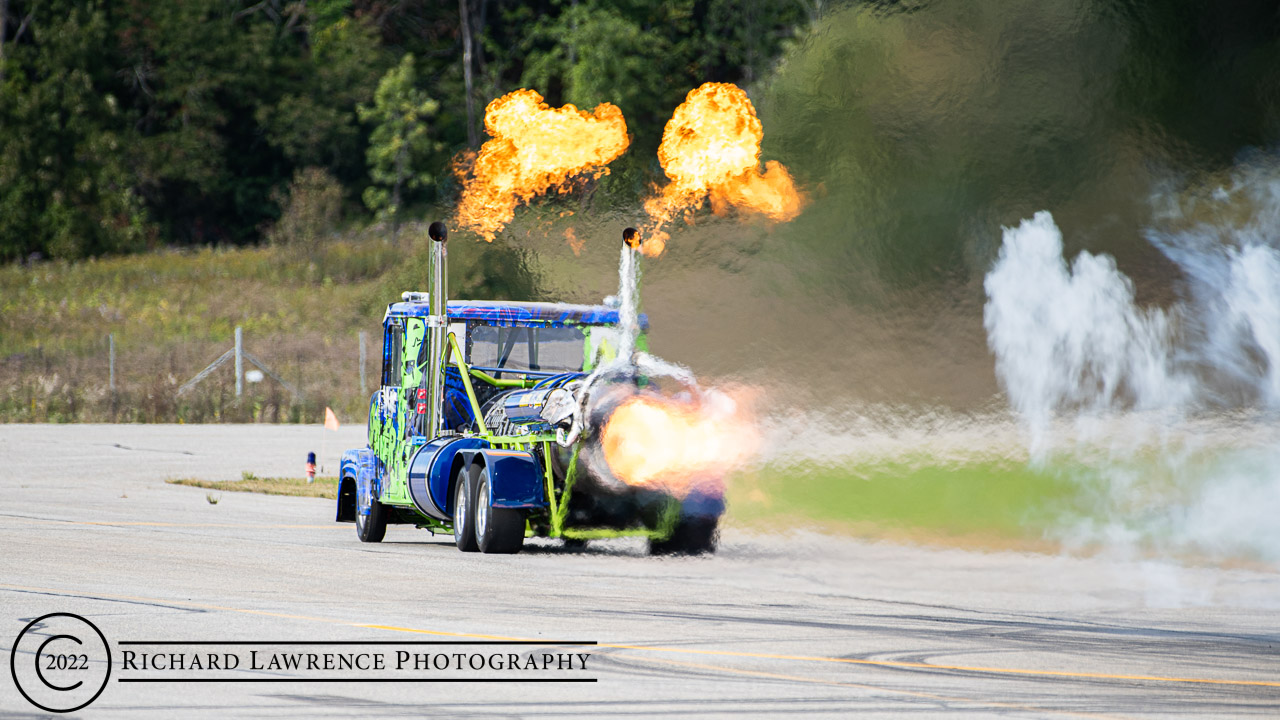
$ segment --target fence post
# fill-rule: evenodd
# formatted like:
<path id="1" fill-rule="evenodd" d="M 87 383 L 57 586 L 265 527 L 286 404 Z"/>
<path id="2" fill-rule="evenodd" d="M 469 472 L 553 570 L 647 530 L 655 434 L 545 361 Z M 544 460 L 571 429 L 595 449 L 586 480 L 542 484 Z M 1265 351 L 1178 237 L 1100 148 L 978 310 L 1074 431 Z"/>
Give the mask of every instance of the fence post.
<path id="1" fill-rule="evenodd" d="M 114 338 L 114 333 L 108 334 L 109 346 L 109 389 L 113 394 L 116 390 L 115 373 L 115 362 L 116 356 Z"/>
<path id="2" fill-rule="evenodd" d="M 238 398 L 242 395 L 243 387 L 243 360 L 242 329 L 240 326 L 236 326 L 234 335 L 235 339 L 234 358 L 235 380 L 235 393 Z"/>
<path id="3" fill-rule="evenodd" d="M 366 331 L 362 330 L 359 333 L 359 382 L 361 397 L 362 399 L 366 394 L 366 342 L 367 335 Z"/>

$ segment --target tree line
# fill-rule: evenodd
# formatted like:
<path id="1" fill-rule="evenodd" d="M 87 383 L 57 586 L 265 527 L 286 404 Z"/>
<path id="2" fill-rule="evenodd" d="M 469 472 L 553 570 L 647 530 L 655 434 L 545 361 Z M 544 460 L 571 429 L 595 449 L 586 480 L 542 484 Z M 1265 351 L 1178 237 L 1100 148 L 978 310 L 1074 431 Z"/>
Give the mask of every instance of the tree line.
<path id="1" fill-rule="evenodd" d="M 533 87 L 553 105 L 573 103 L 586 109 L 606 100 L 621 107 L 634 137 L 632 149 L 612 171 L 610 193 L 635 198 L 660 172 L 653 157 L 666 119 L 688 90 L 708 80 L 750 85 L 769 73 L 779 55 L 823 9 L 823 0 L 410 0 L 0 0 L 0 262 L 36 257 L 75 258 L 177 245 L 254 243 L 299 224 L 297 202 L 320 203 L 325 223 L 336 219 L 334 204 L 359 218 L 449 200 L 457 191 L 450 160 L 483 142 L 483 108 L 488 101 L 518 87 Z"/>

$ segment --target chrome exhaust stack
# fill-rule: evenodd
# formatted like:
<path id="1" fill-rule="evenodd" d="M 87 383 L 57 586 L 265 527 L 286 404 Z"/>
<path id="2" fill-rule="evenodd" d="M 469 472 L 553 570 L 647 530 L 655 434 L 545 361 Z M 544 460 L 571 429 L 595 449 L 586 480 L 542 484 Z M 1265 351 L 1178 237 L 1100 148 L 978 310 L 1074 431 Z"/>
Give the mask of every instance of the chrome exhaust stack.
<path id="1" fill-rule="evenodd" d="M 556 441 L 562 447 L 572 446 L 588 428 L 592 394 L 606 377 L 635 364 L 635 334 L 638 328 L 638 313 L 637 260 L 643 240 L 636 228 L 627 226 L 622 232 L 622 242 L 619 272 L 619 293 L 612 303 L 606 298 L 606 304 L 619 309 L 619 341 L 618 354 L 612 362 L 598 364 L 588 377 L 550 392 L 542 410 L 542 419 L 556 428 Z"/>
<path id="2" fill-rule="evenodd" d="M 634 250 L 639 249 L 642 244 L 642 239 L 639 235 L 635 227 L 628 227 L 623 230 L 622 237 L 624 245 Z"/>
<path id="3" fill-rule="evenodd" d="M 449 349 L 447 343 L 448 322 L 447 313 L 447 228 L 443 222 L 435 221 L 428 227 L 428 235 L 431 240 L 431 279 L 429 301 L 429 316 L 426 323 L 427 327 L 430 361 L 426 369 L 427 407 L 428 411 L 423 434 L 430 439 L 438 436 L 443 426 L 441 414 L 444 374 L 447 365 Z"/>

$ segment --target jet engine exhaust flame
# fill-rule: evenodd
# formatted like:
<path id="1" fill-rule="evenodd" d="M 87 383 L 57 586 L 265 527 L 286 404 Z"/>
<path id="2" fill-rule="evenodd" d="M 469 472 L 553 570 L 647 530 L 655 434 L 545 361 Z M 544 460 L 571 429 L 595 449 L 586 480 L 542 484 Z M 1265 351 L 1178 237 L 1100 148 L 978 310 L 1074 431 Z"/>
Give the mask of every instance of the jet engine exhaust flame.
<path id="1" fill-rule="evenodd" d="M 753 425 L 742 416 L 735 401 L 723 393 L 709 391 L 697 403 L 651 394 L 636 395 L 622 402 L 609 416 L 601 434 L 601 443 L 605 460 L 611 473 L 629 486 L 665 491 L 681 499 L 696 489 L 722 489 L 724 473 L 751 456 L 756 436 Z"/>
<path id="2" fill-rule="evenodd" d="M 591 112 L 581 111 L 571 104 L 558 108 L 550 108 L 535 90 L 521 89 L 494 100 L 485 109 L 485 129 L 492 138 L 484 143 L 478 154 L 455 165 L 455 171 L 464 185 L 457 212 L 458 224 L 477 233 L 490 243 L 513 218 L 516 207 L 536 196 L 554 190 L 563 194 L 571 188 L 570 180 L 583 176 L 598 177 L 608 172 L 606 165 L 622 154 L 630 144 L 625 120 L 619 108 L 609 103 L 602 103 Z"/>

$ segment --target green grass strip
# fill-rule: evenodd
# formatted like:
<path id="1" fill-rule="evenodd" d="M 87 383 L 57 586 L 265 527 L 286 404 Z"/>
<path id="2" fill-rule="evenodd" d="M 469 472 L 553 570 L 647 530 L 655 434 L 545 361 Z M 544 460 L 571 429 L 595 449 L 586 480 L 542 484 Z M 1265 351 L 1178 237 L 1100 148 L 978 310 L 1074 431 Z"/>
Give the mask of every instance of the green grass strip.
<path id="1" fill-rule="evenodd" d="M 337 499 L 338 481 L 337 477 L 316 477 L 314 483 L 307 483 L 306 478 L 262 478 L 246 473 L 240 480 L 226 481 L 212 481 L 190 478 L 167 479 L 165 483 L 189 486 L 212 490 L 235 492 L 249 492 L 262 494 L 333 499 Z"/>
<path id="2" fill-rule="evenodd" d="M 1061 468 L 1034 468 L 1016 461 L 985 460 L 951 463 L 925 460 L 863 464 L 825 465 L 815 463 L 777 464 L 735 477 L 729 485 L 729 509 L 734 520 L 747 525 L 811 524 L 871 536 L 941 536 L 1040 541 L 1055 518 L 1080 507 L 1082 491 Z"/>

